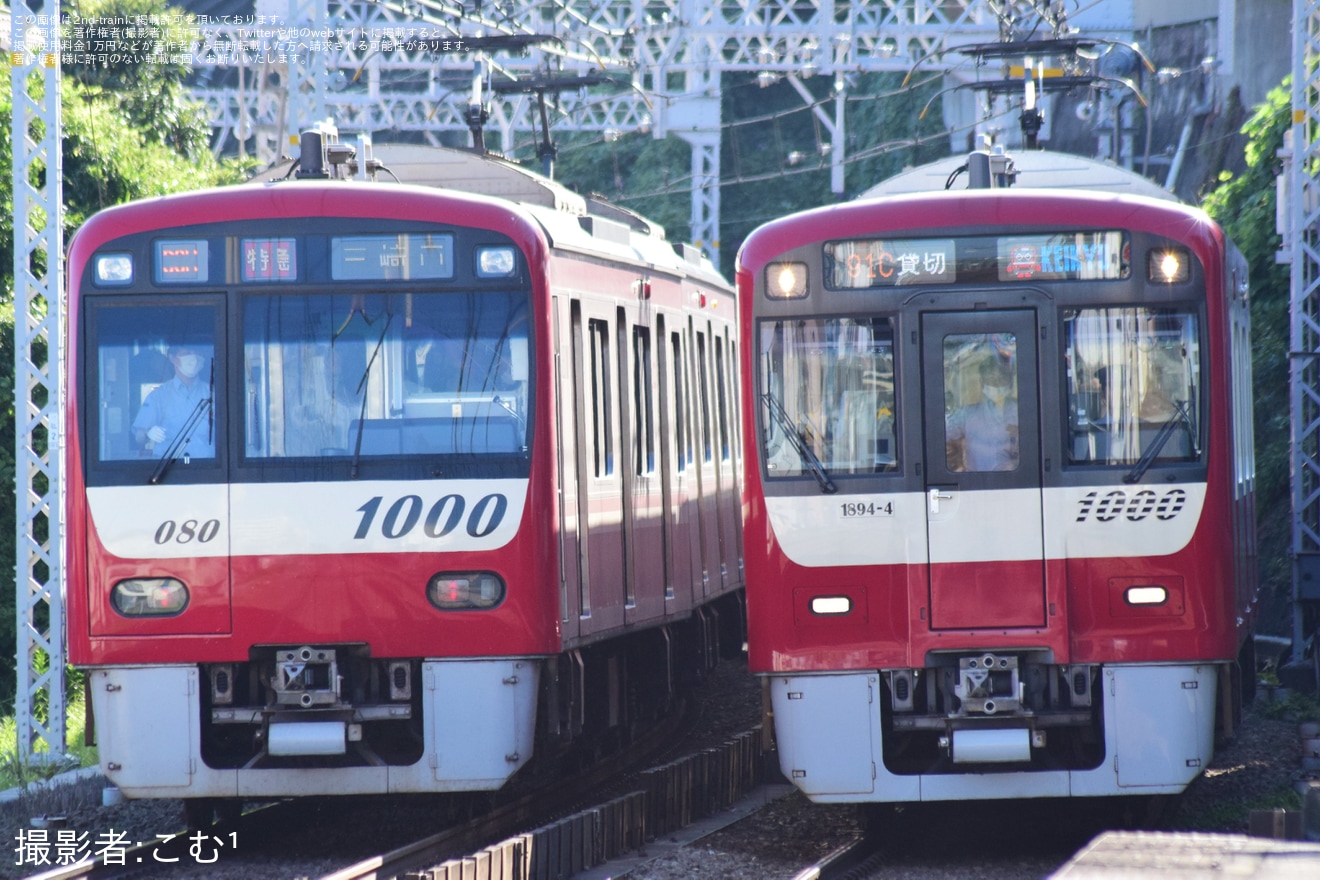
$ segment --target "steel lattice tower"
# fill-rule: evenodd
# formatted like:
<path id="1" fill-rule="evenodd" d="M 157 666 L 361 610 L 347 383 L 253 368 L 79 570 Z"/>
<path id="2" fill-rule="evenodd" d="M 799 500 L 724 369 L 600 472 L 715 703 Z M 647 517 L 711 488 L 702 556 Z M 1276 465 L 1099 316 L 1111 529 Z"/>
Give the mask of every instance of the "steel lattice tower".
<path id="1" fill-rule="evenodd" d="M 12 176 L 14 191 L 14 417 L 15 421 L 17 678 L 16 719 L 18 752 L 24 760 L 39 752 L 52 759 L 64 754 L 65 726 L 64 674 L 65 664 L 62 588 L 62 481 L 60 471 L 63 442 L 61 378 L 63 330 L 63 293 L 62 179 L 58 2 L 40 0 L 39 11 L 29 12 L 21 3 L 11 12 Z M 44 704 L 44 718 L 33 709 Z"/>
<path id="2" fill-rule="evenodd" d="M 1291 143 L 1285 167 L 1287 195 L 1281 214 L 1284 222 L 1282 259 L 1290 260 L 1291 456 L 1293 587 L 1294 611 L 1293 638 L 1294 660 L 1300 660 L 1305 638 L 1306 607 L 1320 608 L 1320 184 L 1316 183 L 1320 173 L 1320 1 L 1294 0 L 1292 60 L 1292 116 Z M 1314 619 L 1309 626 L 1320 626 Z"/>

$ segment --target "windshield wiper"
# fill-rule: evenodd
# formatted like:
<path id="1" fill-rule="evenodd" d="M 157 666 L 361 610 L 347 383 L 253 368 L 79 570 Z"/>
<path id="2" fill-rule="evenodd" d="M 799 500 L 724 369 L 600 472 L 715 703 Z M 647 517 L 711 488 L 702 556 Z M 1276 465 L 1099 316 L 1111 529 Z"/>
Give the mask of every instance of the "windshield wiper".
<path id="1" fill-rule="evenodd" d="M 149 484 L 156 484 L 160 482 L 174 461 L 178 458 L 185 448 L 203 415 L 209 413 L 212 407 L 212 399 L 208 397 L 200 400 L 189 415 L 183 426 L 167 449 L 148 480 Z"/>
<path id="2" fill-rule="evenodd" d="M 825 468 L 810 448 L 781 403 L 767 392 L 762 394 L 762 400 L 766 403 L 769 410 L 803 461 L 807 463 L 824 493 L 833 494 L 837 492 L 837 487 L 830 478 Z"/>
<path id="3" fill-rule="evenodd" d="M 526 448 L 526 420 L 512 405 L 498 395 L 492 396 L 492 403 L 505 411 L 515 419 L 521 433 L 522 447 L 525 452 Z"/>
<path id="4" fill-rule="evenodd" d="M 1138 482 L 1152 465 L 1172 435 L 1179 422 L 1186 424 L 1193 451 L 1199 455 L 1199 449 L 1196 436 L 1196 430 L 1187 407 L 1189 401 L 1174 401 L 1175 413 L 1162 424 L 1150 447 L 1141 457 L 1130 472 L 1123 477 L 1124 482 L 1129 484 Z"/>
<path id="5" fill-rule="evenodd" d="M 380 352 L 394 314 L 389 312 L 377 343 L 365 367 L 364 372 L 357 386 L 357 391 L 362 397 L 362 401 L 355 442 L 351 473 L 351 479 L 358 478 L 362 442 L 366 419 L 367 397 L 366 391 L 371 370 Z"/>

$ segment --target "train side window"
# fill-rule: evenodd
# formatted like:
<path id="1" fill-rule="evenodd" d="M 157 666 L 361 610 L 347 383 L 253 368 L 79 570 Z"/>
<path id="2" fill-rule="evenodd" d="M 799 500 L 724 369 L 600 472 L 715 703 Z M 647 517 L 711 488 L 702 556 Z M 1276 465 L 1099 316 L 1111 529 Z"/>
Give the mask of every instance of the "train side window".
<path id="1" fill-rule="evenodd" d="M 898 470 L 893 327 L 886 317 L 840 317 L 762 321 L 759 328 L 759 374 L 761 406 L 757 407 L 762 453 L 769 478 L 810 476 L 813 467 L 823 468 L 832 475 L 884 473 Z"/>
<path id="2" fill-rule="evenodd" d="M 633 329 L 634 368 L 633 385 L 634 446 L 635 474 L 648 475 L 655 471 L 655 436 L 653 422 L 653 385 L 651 329 L 636 325 Z"/>
<path id="3" fill-rule="evenodd" d="M 689 414 L 687 375 L 683 354 L 682 335 L 678 332 L 673 332 L 670 337 L 671 355 L 670 361 L 673 373 L 674 405 L 675 416 L 674 431 L 677 471 L 682 472 L 686 471 L 692 460 Z"/>
<path id="4" fill-rule="evenodd" d="M 719 445 L 720 461 L 728 462 L 731 457 L 728 410 L 727 385 L 727 374 L 724 343 L 723 339 L 715 337 L 716 394 L 716 423 L 718 435 L 717 440 Z"/>
<path id="5" fill-rule="evenodd" d="M 601 319 L 590 319 L 588 323 L 590 381 L 588 391 L 590 396 L 592 445 L 594 476 L 603 477 L 613 474 L 612 388 L 608 323 Z"/>
<path id="6" fill-rule="evenodd" d="M 1200 459 L 1202 442 L 1201 409 L 1202 370 L 1197 316 L 1193 311 L 1164 308 L 1096 308 L 1064 310 L 1067 402 L 1068 460 L 1073 465 L 1134 466 L 1140 462 L 1186 462 Z"/>
<path id="7" fill-rule="evenodd" d="M 741 447 L 741 439 L 740 434 L 741 426 L 737 416 L 736 403 L 740 400 L 739 379 L 739 368 L 736 342 L 731 339 L 728 341 L 729 373 L 729 392 L 731 400 L 735 402 L 734 413 L 730 421 L 731 453 L 735 463 L 740 459 Z"/>
<path id="8" fill-rule="evenodd" d="M 705 333 L 697 332 L 696 337 L 697 361 L 697 380 L 699 396 L 699 404 L 697 408 L 701 445 L 701 460 L 704 465 L 713 462 L 713 446 L 711 432 L 709 373 Z"/>
<path id="9" fill-rule="evenodd" d="M 217 308 L 212 304 L 170 304 L 115 301 L 95 304 L 89 311 L 91 337 L 89 349 L 96 389 L 86 389 L 94 403 L 92 428 L 96 437 L 97 459 L 103 462 L 169 458 L 184 466 L 195 459 L 215 461 L 217 438 L 223 435 L 223 407 L 213 406 L 217 378 L 224 370 L 216 361 Z"/>

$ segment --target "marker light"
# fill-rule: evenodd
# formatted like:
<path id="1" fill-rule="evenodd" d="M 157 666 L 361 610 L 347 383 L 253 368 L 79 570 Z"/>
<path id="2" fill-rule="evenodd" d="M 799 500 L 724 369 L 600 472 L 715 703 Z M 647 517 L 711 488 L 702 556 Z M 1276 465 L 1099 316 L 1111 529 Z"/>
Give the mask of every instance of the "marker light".
<path id="1" fill-rule="evenodd" d="M 188 590 L 182 582 L 174 578 L 134 578 L 121 581 L 115 584 L 112 590 L 112 602 L 116 611 L 127 618 L 176 616 L 186 608 L 189 600 Z"/>
<path id="2" fill-rule="evenodd" d="M 851 610 L 851 599 L 846 596 L 820 596 L 811 598 L 810 606 L 811 612 L 818 615 L 839 615 L 848 614 Z"/>
<path id="3" fill-rule="evenodd" d="M 1168 592 L 1165 587 L 1157 585 L 1143 585 L 1128 588 L 1124 594 L 1125 601 L 1131 606 L 1153 606 L 1166 604 L 1168 597 Z"/>
<path id="4" fill-rule="evenodd" d="M 95 283 L 99 286 L 123 286 L 133 283 L 133 259 L 131 254 L 123 253 L 97 255 L 95 259 L 94 268 Z"/>
<path id="5" fill-rule="evenodd" d="M 477 249 L 477 277 L 488 278 L 508 277 L 514 275 L 516 264 L 513 247 L 508 246 L 498 247 L 481 247 Z"/>
<path id="6" fill-rule="evenodd" d="M 804 298 L 807 293 L 807 267 L 805 263 L 797 262 L 780 262 L 768 264 L 766 271 L 766 292 L 769 299 L 795 299 Z"/>
<path id="7" fill-rule="evenodd" d="M 461 573 L 443 572 L 433 576 L 427 584 L 427 599 L 440 610 L 482 610 L 495 607 L 505 598 L 505 583 L 497 575 L 487 572 L 467 572 Z"/>
<path id="8" fill-rule="evenodd" d="M 1148 259 L 1148 278 L 1151 282 L 1170 284 L 1186 282 L 1190 276 L 1190 256 L 1187 251 L 1180 249 L 1151 250 Z"/>

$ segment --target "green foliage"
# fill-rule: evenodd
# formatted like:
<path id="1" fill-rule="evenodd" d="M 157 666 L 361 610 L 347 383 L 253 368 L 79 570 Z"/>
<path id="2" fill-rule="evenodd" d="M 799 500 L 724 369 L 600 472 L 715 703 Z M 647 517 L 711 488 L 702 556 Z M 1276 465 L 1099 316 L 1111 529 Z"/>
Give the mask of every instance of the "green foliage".
<path id="1" fill-rule="evenodd" d="M 1275 231 L 1276 177 L 1281 168 L 1276 154 L 1292 119 L 1288 80 L 1271 92 L 1242 128 L 1248 139 L 1244 152 L 1246 168 L 1238 177 L 1223 176 L 1220 185 L 1205 197 L 1204 206 L 1240 248 L 1249 262 L 1253 355 L 1253 381 L 1256 448 L 1258 531 L 1262 608 L 1261 631 L 1287 633 L 1291 610 L 1289 440 L 1290 436 L 1289 361 L 1289 280 L 1287 267 L 1273 261 L 1281 240 Z"/>
<path id="2" fill-rule="evenodd" d="M 125 125 L 117 108 L 97 91 L 66 80 L 64 95 L 64 134 L 63 155 L 65 218 L 66 233 L 71 233 L 96 211 L 131 200 L 212 186 L 221 178 L 221 168 L 206 153 L 204 159 L 191 159 L 175 151 L 173 147 L 152 139 L 136 128 Z"/>
<path id="3" fill-rule="evenodd" d="M 167 0 L 82 0 L 77 9 L 79 17 L 106 22 L 154 17 L 162 23 L 144 34 L 124 28 L 100 26 L 97 37 L 96 63 L 63 67 L 66 81 L 73 81 L 106 110 L 111 110 L 116 126 L 130 128 L 143 141 L 165 147 L 184 157 L 199 159 L 208 153 L 209 128 L 206 109 L 203 103 L 185 99 L 184 81 L 191 70 L 179 58 L 177 47 L 189 45 L 195 34 L 194 16 L 173 10 Z M 76 41 L 75 24 L 65 25 L 65 41 L 70 46 Z"/>
<path id="4" fill-rule="evenodd" d="M 1320 703 L 1313 697 L 1291 691 L 1286 697 L 1267 702 L 1257 701 L 1255 711 L 1268 718 L 1298 723 L 1310 721 L 1320 721 Z"/>
<path id="5" fill-rule="evenodd" d="M 665 229 L 667 239 L 673 241 L 689 241 L 690 217 L 689 181 L 691 158 L 690 146 L 677 137 L 657 139 L 649 135 L 635 132 L 607 140 L 583 134 L 571 135 L 560 140 L 555 170 L 556 179 L 585 195 L 597 194 L 614 203 L 638 212 Z"/>
<path id="6" fill-rule="evenodd" d="M 724 129 L 721 140 L 720 235 L 721 271 L 731 278 L 736 253 L 746 235 L 758 225 L 794 212 L 846 200 L 906 166 L 927 162 L 947 154 L 947 137 L 937 134 L 942 128 L 940 104 L 935 102 L 923 120 L 917 118 L 937 88 L 933 81 L 903 88 L 897 74 L 868 74 L 849 86 L 845 128 L 848 139 L 844 194 L 831 192 L 830 137 L 797 91 L 785 80 L 762 89 L 754 77 L 726 75 L 722 84 Z M 638 132 L 610 139 L 581 135 L 559 137 L 555 178 L 584 194 L 595 193 L 641 214 L 664 227 L 670 241 L 691 241 L 692 150 L 688 143 L 674 135 L 659 140 Z M 822 111 L 833 118 L 832 80 L 817 77 L 803 81 Z"/>
<path id="7" fill-rule="evenodd" d="M 1197 810 L 1180 812 L 1171 826 L 1174 831 L 1189 831 L 1221 832 L 1225 829 L 1247 828 L 1253 811 L 1281 809 L 1291 811 L 1302 810 L 1302 799 L 1292 786 L 1284 786 L 1264 795 L 1248 798 L 1229 798 L 1213 802 Z"/>
<path id="8" fill-rule="evenodd" d="M 857 77 L 846 93 L 854 98 L 846 103 L 844 128 L 846 136 L 844 193 L 831 191 L 831 138 L 797 90 L 784 79 L 762 89 L 754 76 L 726 76 L 723 91 L 723 117 L 726 127 L 722 143 L 721 170 L 721 269 L 731 277 L 736 253 L 746 236 L 759 225 L 798 211 L 850 200 L 866 189 L 910 165 L 922 164 L 948 154 L 947 138 L 939 134 L 943 128 L 940 103 L 935 101 L 923 118 L 921 113 L 937 90 L 936 80 L 902 88 L 899 74 L 870 74 Z M 833 82 L 830 78 L 818 77 L 802 81 L 824 114 L 834 117 Z"/>
<path id="9" fill-rule="evenodd" d="M 12 716 L 0 718 L 0 790 L 23 787 L 32 782 L 46 780 L 59 773 L 72 768 L 94 766 L 97 762 L 96 748 L 84 745 L 86 718 L 85 705 L 80 697 L 69 704 L 66 714 L 66 748 L 64 760 L 58 761 L 44 761 L 40 755 L 25 761 L 21 758 L 17 744 L 17 732 L 15 720 Z"/>

